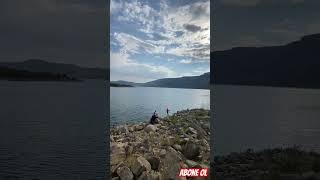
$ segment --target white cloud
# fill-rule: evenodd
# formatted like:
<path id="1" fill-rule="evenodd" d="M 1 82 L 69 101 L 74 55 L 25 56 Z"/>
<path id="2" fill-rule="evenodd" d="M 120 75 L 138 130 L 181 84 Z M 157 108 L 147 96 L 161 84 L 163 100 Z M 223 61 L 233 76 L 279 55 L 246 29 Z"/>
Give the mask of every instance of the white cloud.
<path id="1" fill-rule="evenodd" d="M 163 45 L 179 45 L 174 47 L 168 48 L 167 53 L 173 54 L 187 58 L 205 59 L 210 60 L 209 56 L 197 56 L 197 53 L 190 53 L 190 49 L 194 49 L 194 45 L 197 44 L 199 48 L 208 46 L 210 43 L 210 1 L 202 2 L 198 2 L 175 8 L 170 8 L 166 1 L 161 1 L 161 9 L 160 13 L 163 19 L 163 26 L 165 30 L 161 35 L 167 37 L 167 40 L 163 40 L 155 42 L 156 44 Z M 181 32 L 183 34 L 178 37 L 176 35 L 177 32 Z M 204 54 L 210 55 L 210 49 L 207 49 L 208 53 L 201 53 Z M 192 32 L 189 28 L 193 28 Z"/>
<path id="2" fill-rule="evenodd" d="M 157 11 L 153 9 L 153 8 L 146 4 L 143 4 L 137 0 L 134 0 L 126 2 L 121 1 L 118 3 L 113 0 L 112 0 L 111 7 L 111 12 L 117 11 L 122 13 L 118 16 L 118 20 L 120 21 L 129 22 L 133 22 L 141 25 L 143 28 L 140 29 L 141 32 L 149 33 L 153 32 L 155 17 L 159 16 Z"/>
<path id="3" fill-rule="evenodd" d="M 169 68 L 165 66 L 160 66 L 158 65 L 156 66 L 148 64 L 139 63 L 132 60 L 131 60 L 129 55 L 125 53 L 115 53 L 111 51 L 110 53 L 110 57 L 111 63 L 110 61 L 111 73 L 111 80 L 122 80 L 124 79 L 129 81 L 140 82 L 144 82 L 152 80 L 161 78 L 174 77 L 177 75 L 174 71 Z"/>
<path id="4" fill-rule="evenodd" d="M 192 62 L 192 60 L 190 59 L 182 59 L 184 60 L 180 60 L 179 63 L 184 64 L 191 64 Z"/>
<path id="5" fill-rule="evenodd" d="M 149 53 L 163 53 L 165 47 L 169 52 L 180 52 L 176 56 L 182 56 L 186 58 L 193 58 L 209 60 L 209 48 L 207 53 L 198 54 L 201 55 L 206 55 L 206 57 L 202 56 L 197 56 L 198 53 L 190 53 L 190 49 L 193 49 L 194 44 L 206 46 L 210 44 L 210 1 L 198 2 L 174 8 L 168 5 L 169 1 L 160 1 L 160 11 L 158 12 L 149 6 L 133 0 L 132 3 L 124 2 L 120 5 L 113 3 L 112 7 L 115 9 L 120 7 L 123 15 L 117 17 L 119 21 L 133 22 L 141 25 L 140 31 L 146 34 L 150 39 L 139 39 L 131 35 L 131 37 L 121 37 L 127 40 L 131 40 L 135 41 L 131 43 L 121 40 L 122 44 L 126 44 L 128 46 L 127 50 L 131 49 L 133 53 L 137 52 L 139 47 L 140 47 Z M 154 33 L 163 38 L 160 39 L 154 39 Z M 182 32 L 181 36 L 177 37 L 176 32 Z M 179 45 L 177 46 L 171 46 L 173 45 Z M 184 53 L 183 51 L 189 51 Z M 120 34 L 122 36 L 126 35 Z"/>
<path id="6" fill-rule="evenodd" d="M 152 54 L 163 53 L 164 51 L 164 46 L 157 46 L 151 43 L 138 38 L 132 35 L 131 35 L 124 33 L 114 33 L 114 36 L 117 41 L 118 41 L 122 51 L 133 54 L 134 53 L 141 53 L 142 51 L 146 51 L 144 52 Z"/>
<path id="7" fill-rule="evenodd" d="M 190 72 L 184 73 L 182 73 L 182 76 L 198 76 L 208 72 L 210 72 L 210 67 L 206 68 L 197 68 Z"/>
<path id="8" fill-rule="evenodd" d="M 154 66 L 151 62 L 147 63 L 140 62 L 139 59 L 133 59 L 134 54 L 147 54 L 161 57 L 165 56 L 171 58 L 151 58 L 154 60 L 164 60 L 164 63 L 174 63 L 187 64 L 201 62 L 210 62 L 210 4 L 209 0 L 202 2 L 196 1 L 193 3 L 178 7 L 170 5 L 171 1 L 165 0 L 160 0 L 160 10 L 154 9 L 146 3 L 142 3 L 136 0 L 131 1 L 120 1 L 111 5 L 111 10 L 114 14 L 113 19 L 120 22 L 119 24 L 133 24 L 139 28 L 135 28 L 136 33 L 113 32 L 112 37 L 120 48 L 119 52 L 111 52 L 110 56 L 111 60 L 111 77 L 113 80 L 122 79 L 139 82 L 169 77 L 174 77 L 181 76 L 181 73 L 177 73 L 166 66 Z M 181 61 L 173 61 L 175 56 L 180 57 Z"/>

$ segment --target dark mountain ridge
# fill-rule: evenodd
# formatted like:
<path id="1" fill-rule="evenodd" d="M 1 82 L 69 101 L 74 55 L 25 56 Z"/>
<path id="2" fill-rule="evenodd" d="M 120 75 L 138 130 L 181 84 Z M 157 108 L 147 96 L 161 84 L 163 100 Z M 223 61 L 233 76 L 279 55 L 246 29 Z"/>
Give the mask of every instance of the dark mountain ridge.
<path id="1" fill-rule="evenodd" d="M 165 78 L 152 81 L 144 83 L 137 83 L 125 81 L 112 81 L 112 83 L 122 85 L 136 86 L 151 87 L 158 87 L 177 88 L 183 88 L 202 89 L 209 89 L 210 87 L 210 71 L 199 76 L 188 76 L 176 78 Z"/>
<path id="2" fill-rule="evenodd" d="M 0 67 L 0 80 L 19 81 L 81 81 L 77 79 L 69 76 L 65 74 L 56 74 L 45 72 L 31 72 L 23 70 L 18 70 L 5 67 Z"/>
<path id="3" fill-rule="evenodd" d="M 185 88 L 204 89 L 209 89 L 210 87 L 210 72 L 206 73 L 205 73 L 199 76 L 188 76 L 176 78 L 168 78 L 160 79 L 148 82 L 143 84 L 143 86 L 150 87 L 161 87 L 180 88 Z"/>
<path id="4" fill-rule="evenodd" d="M 241 47 L 228 50 L 211 52 L 211 68 L 213 71 L 211 78 L 211 83 L 218 84 L 248 85 L 267 86 L 293 87 L 310 88 L 320 88 L 320 70 L 320 34 L 311 35 L 305 36 L 299 40 L 282 46 L 258 47 Z"/>
<path id="5" fill-rule="evenodd" d="M 35 59 L 30 59 L 25 61 L 19 62 L 0 62 L 0 67 L 5 67 L 13 69 L 26 71 L 33 72 L 45 72 L 57 74 L 66 74 L 73 77 L 81 79 L 105 79 L 105 80 L 109 79 L 109 73 L 107 69 L 99 68 L 91 68 L 81 67 L 76 65 L 70 64 L 58 63 L 48 62 L 43 60 Z"/>

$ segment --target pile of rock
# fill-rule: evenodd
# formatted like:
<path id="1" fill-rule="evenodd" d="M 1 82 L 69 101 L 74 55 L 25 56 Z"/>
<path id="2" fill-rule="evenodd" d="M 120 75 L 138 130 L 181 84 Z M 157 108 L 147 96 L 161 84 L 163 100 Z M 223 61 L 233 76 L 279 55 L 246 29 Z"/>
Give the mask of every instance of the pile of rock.
<path id="1" fill-rule="evenodd" d="M 153 125 L 146 123 L 139 123 L 128 125 L 122 125 L 111 129 L 110 143 L 111 151 L 111 178 L 114 180 L 118 179 L 123 180 L 152 180 L 187 179 L 177 177 L 180 168 L 209 168 L 210 156 L 210 148 L 209 144 L 210 130 L 210 124 L 209 111 L 202 109 L 195 109 L 191 110 L 186 110 L 178 112 L 168 117 L 160 119 L 159 124 Z"/>

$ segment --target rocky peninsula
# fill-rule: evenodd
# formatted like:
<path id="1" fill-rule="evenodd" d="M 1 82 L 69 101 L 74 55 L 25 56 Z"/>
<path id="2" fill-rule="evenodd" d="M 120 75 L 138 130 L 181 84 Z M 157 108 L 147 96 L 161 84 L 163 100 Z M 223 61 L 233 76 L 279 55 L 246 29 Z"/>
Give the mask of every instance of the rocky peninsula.
<path id="1" fill-rule="evenodd" d="M 179 111 L 170 116 L 160 118 L 158 124 L 152 125 L 147 122 L 143 122 L 139 123 L 122 125 L 110 129 L 110 145 L 111 155 L 110 160 L 111 173 L 110 175 L 112 180 L 171 180 L 178 179 L 182 180 L 187 178 L 177 178 L 180 168 L 209 168 L 210 160 L 210 111 L 202 109 L 187 110 Z M 209 178 L 200 178 L 202 179 L 210 179 Z"/>
<path id="2" fill-rule="evenodd" d="M 249 148 L 246 152 L 236 153 L 232 153 L 227 155 L 219 156 L 215 156 L 213 166 L 214 172 L 214 179 L 221 180 L 236 180 L 240 179 L 249 180 L 320 180 L 320 154 L 315 152 L 309 152 L 305 151 L 298 147 L 291 147 L 289 148 L 283 148 L 267 149 L 256 152 Z"/>

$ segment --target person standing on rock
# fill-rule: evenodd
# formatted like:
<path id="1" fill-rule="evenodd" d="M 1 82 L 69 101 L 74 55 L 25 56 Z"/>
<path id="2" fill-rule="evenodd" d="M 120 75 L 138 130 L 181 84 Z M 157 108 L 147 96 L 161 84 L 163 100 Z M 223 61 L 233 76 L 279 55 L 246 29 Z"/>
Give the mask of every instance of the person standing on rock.
<path id="1" fill-rule="evenodd" d="M 169 111 L 171 111 L 167 108 L 166 110 L 167 114 L 168 115 L 169 115 Z"/>

